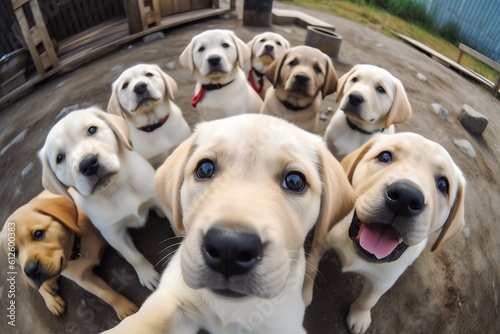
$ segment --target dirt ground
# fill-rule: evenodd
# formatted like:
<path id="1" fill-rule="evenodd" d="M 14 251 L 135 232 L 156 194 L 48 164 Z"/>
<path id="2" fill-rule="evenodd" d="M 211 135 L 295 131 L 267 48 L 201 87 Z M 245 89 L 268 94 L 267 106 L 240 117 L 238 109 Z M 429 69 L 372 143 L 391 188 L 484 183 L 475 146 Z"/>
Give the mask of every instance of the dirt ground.
<path id="1" fill-rule="evenodd" d="M 466 196 L 466 227 L 458 237 L 436 252 L 425 251 L 373 309 L 370 333 L 497 333 L 499 328 L 500 232 L 496 221 L 500 216 L 500 103 L 490 93 L 400 41 L 344 19 L 316 12 L 299 9 L 335 26 L 337 31 L 343 38 L 339 58 L 333 61 L 339 77 L 357 63 L 369 63 L 384 67 L 403 81 L 415 113 L 411 121 L 398 127 L 398 131 L 413 131 L 439 143 L 447 149 L 465 174 L 468 182 Z M 196 80 L 178 64 L 178 57 L 192 36 L 209 28 L 232 28 L 241 39 L 248 41 L 256 34 L 269 29 L 242 27 L 241 14 L 238 18 L 217 18 L 166 31 L 163 39 L 148 43 L 137 41 L 73 71 L 59 76 L 38 86 L 29 94 L 0 112 L 0 169 L 1 201 L 0 224 L 18 207 L 28 201 L 41 190 L 41 166 L 36 155 L 57 115 L 65 107 L 76 105 L 80 108 L 96 105 L 105 107 L 111 92 L 110 85 L 124 69 L 137 63 L 157 63 L 178 82 L 179 89 L 176 100 L 191 127 L 198 121 L 197 111 L 190 104 Z M 16 327 L 7 326 L 8 289 L 6 256 L 1 251 L 0 260 L 0 333 L 94 333 L 111 327 L 118 322 L 113 309 L 65 278 L 61 280 L 61 294 L 67 305 L 67 312 L 58 319 L 49 312 L 38 292 L 25 286 L 19 271 L 16 277 Z M 313 304 L 306 311 L 305 326 L 310 334 L 347 333 L 345 319 L 349 306 L 360 292 L 362 276 L 341 273 L 338 257 L 330 252 L 321 263 Z M 97 272 L 114 288 L 140 306 L 150 292 L 140 285 L 131 266 L 109 248 Z M 132 232 L 138 247 L 161 272 L 164 268 L 164 249 L 178 241 L 174 239 L 161 243 L 173 236 L 167 222 L 152 214 L 145 228 Z M 462 126 L 457 117 L 463 104 L 468 104 L 488 117 L 489 124 L 482 138 L 471 136 Z M 272 30 L 285 36 L 293 46 L 303 44 L 306 30 L 295 26 L 271 26 Z M 453 139 L 468 139 L 478 156 L 472 159 L 453 143 Z M 432 112 L 431 103 L 439 103 L 450 112 L 445 121 Z M 334 95 L 329 95 L 321 106 L 323 110 L 330 106 L 336 110 Z M 322 120 L 317 134 L 323 134 L 328 122 Z M 419 81 L 416 73 L 423 73 L 429 82 Z M 296 8 L 275 2 L 274 7 Z"/>

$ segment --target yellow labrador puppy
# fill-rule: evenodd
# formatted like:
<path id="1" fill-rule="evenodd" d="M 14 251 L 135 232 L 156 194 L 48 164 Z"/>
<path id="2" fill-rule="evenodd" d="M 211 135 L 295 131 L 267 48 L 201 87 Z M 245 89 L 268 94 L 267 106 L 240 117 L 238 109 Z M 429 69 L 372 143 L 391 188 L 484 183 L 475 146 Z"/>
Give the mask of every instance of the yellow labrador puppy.
<path id="1" fill-rule="evenodd" d="M 315 131 L 319 117 L 320 100 L 319 95 L 324 99 L 328 95 L 334 93 L 337 86 L 337 76 L 330 58 L 318 49 L 306 46 L 298 46 L 286 50 L 284 54 L 269 66 L 265 75 L 274 86 L 267 91 L 261 113 L 277 116 L 287 120 L 308 131 Z"/>
<path id="2" fill-rule="evenodd" d="M 290 47 L 289 41 L 279 34 L 272 32 L 266 32 L 257 35 L 247 44 L 251 51 L 251 67 L 248 73 L 248 80 L 253 89 L 257 92 L 262 99 L 264 99 L 266 91 L 271 85 L 270 81 L 265 76 L 268 67 L 273 61 L 281 56 L 284 52 L 284 51 Z"/>
<path id="3" fill-rule="evenodd" d="M 107 109 L 108 112 L 124 117 L 129 127 L 131 140 L 135 151 L 145 158 L 155 167 L 161 165 L 171 151 L 191 135 L 191 131 L 179 108 L 174 102 L 174 96 L 177 90 L 176 82 L 156 65 L 146 64 L 138 64 L 124 71 L 112 85 L 112 92 Z"/>
<path id="4" fill-rule="evenodd" d="M 159 288 L 146 300 L 140 311 L 108 333 L 172 333 L 195 334 L 201 327 L 212 333 L 306 333 L 302 325 L 305 307 L 302 297 L 305 264 L 303 244 L 309 230 L 316 224 L 326 229 L 350 211 L 353 203 L 352 190 L 340 165 L 328 151 L 320 137 L 306 132 L 283 120 L 265 115 L 242 115 L 199 124 L 191 138 L 179 146 L 158 170 L 155 179 L 156 189 L 164 205 L 172 210 L 177 229 L 186 233 L 185 238 L 163 274 Z"/>
<path id="5" fill-rule="evenodd" d="M 371 138 L 375 133 L 393 134 L 395 130 L 394 124 L 400 124 L 409 120 L 412 114 L 412 110 L 403 86 L 400 80 L 396 78 L 384 69 L 371 65 L 357 65 L 339 79 L 336 99 L 339 107 L 330 122 L 325 133 L 325 140 L 330 150 L 339 161 L 348 154 L 361 146 Z"/>
<path id="6" fill-rule="evenodd" d="M 56 315 L 61 315 L 65 310 L 65 302 L 58 293 L 58 278 L 62 275 L 72 280 L 85 289 L 102 299 L 114 308 L 120 320 L 136 312 L 138 308 L 130 301 L 110 288 L 104 281 L 93 273 L 93 268 L 98 264 L 107 244 L 100 234 L 83 213 L 77 209 L 75 205 L 63 196 L 55 195 L 45 191 L 26 204 L 17 209 L 7 220 L 0 235 L 0 242 L 3 248 L 7 251 L 9 264 L 17 262 L 21 268 L 25 282 L 30 286 L 39 290 L 49 310 Z"/>
<path id="7" fill-rule="evenodd" d="M 108 243 L 120 253 L 136 270 L 141 283 L 152 291 L 159 282 L 159 275 L 148 260 L 136 249 L 127 228 L 138 228 L 145 225 L 149 208 L 155 208 L 158 214 L 162 216 L 161 207 L 154 189 L 153 179 L 155 172 L 152 166 L 130 146 L 128 127 L 124 118 L 104 112 L 96 108 L 88 109 L 74 111 L 56 123 L 47 136 L 45 144 L 39 153 L 42 163 L 42 182 L 45 188 L 53 193 L 63 195 L 75 202 L 99 230 Z M 68 191 L 68 187 L 72 188 L 71 196 Z"/>
<path id="8" fill-rule="evenodd" d="M 342 162 L 358 198 L 352 212 L 338 224 L 333 227 L 327 237 L 327 244 L 336 250 L 340 256 L 344 271 L 362 273 L 366 278 L 361 294 L 351 306 L 347 319 L 347 325 L 352 333 L 364 333 L 370 325 L 371 319 L 370 311 L 381 297 L 396 281 L 409 265 L 413 263 L 429 242 L 433 242 L 432 251 L 459 233 L 464 225 L 465 178 L 446 150 L 438 144 L 414 133 L 401 133 L 392 135 L 377 135 L 360 148 L 346 157 Z M 312 288 L 308 293 L 312 295 Z"/>
<path id="9" fill-rule="evenodd" d="M 195 77 L 197 81 L 194 97 L 190 103 L 200 111 L 200 117 L 204 120 L 212 120 L 245 113 L 259 113 L 262 101 L 257 93 L 251 88 L 241 67 L 250 61 L 250 48 L 230 30 L 218 29 L 212 29 L 195 36 L 181 54 L 179 59 L 182 66 L 190 71 Z"/>

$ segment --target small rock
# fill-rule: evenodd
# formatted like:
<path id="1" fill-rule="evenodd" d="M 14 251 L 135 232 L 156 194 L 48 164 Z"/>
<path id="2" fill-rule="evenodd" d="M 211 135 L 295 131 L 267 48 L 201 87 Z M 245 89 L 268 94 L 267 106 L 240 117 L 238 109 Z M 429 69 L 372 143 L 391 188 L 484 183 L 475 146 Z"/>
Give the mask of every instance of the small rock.
<path id="1" fill-rule="evenodd" d="M 9 148 L 15 144 L 20 142 L 23 141 L 26 135 L 27 131 L 27 128 L 20 133 L 8 144 L 0 151 L 0 156 L 2 156 Z"/>
<path id="2" fill-rule="evenodd" d="M 331 107 L 327 107 L 326 114 L 329 114 L 333 112 L 333 108 Z"/>
<path id="3" fill-rule="evenodd" d="M 143 37 L 142 41 L 145 43 L 147 43 L 161 39 L 163 39 L 165 36 L 166 35 L 162 32 L 157 32 Z"/>
<path id="4" fill-rule="evenodd" d="M 123 68 L 125 67 L 121 65 L 117 65 L 115 66 L 111 69 L 111 72 L 122 72 Z"/>
<path id="5" fill-rule="evenodd" d="M 56 85 L 56 89 L 58 89 L 64 85 L 65 83 L 65 81 L 64 81 L 60 82 L 60 83 Z"/>
<path id="6" fill-rule="evenodd" d="M 465 238 L 469 238 L 470 234 L 470 229 L 467 225 L 463 227 L 462 231 L 465 237 Z"/>
<path id="7" fill-rule="evenodd" d="M 144 49 L 143 54 L 151 54 L 156 53 L 159 51 L 156 49 L 151 49 L 147 50 L 145 50 Z"/>
<path id="8" fill-rule="evenodd" d="M 470 157 L 472 158 L 476 158 L 476 153 L 472 145 L 468 140 L 464 139 L 454 139 L 453 141 L 456 146 L 458 146 L 461 151 L 465 153 Z"/>
<path id="9" fill-rule="evenodd" d="M 448 114 L 448 110 L 446 109 L 441 105 L 437 103 L 435 103 L 431 104 L 432 107 L 434 112 L 443 119 L 446 120 L 447 120 Z"/>
<path id="10" fill-rule="evenodd" d="M 78 109 L 79 108 L 79 104 L 75 104 L 64 108 L 56 115 L 55 120 L 58 121 L 64 117 L 68 114 Z"/>
<path id="11" fill-rule="evenodd" d="M 171 71 L 175 69 L 176 67 L 176 61 L 174 60 L 169 62 L 168 61 L 165 65 L 165 68 Z"/>
<path id="12" fill-rule="evenodd" d="M 477 136 L 481 136 L 485 129 L 488 123 L 488 119 L 483 115 L 468 105 L 464 104 L 462 107 L 462 112 L 459 117 L 460 120 L 464 128 L 470 133 Z"/>
<path id="13" fill-rule="evenodd" d="M 377 43 L 376 46 L 379 47 L 384 47 L 384 44 L 380 43 Z"/>
<path id="14" fill-rule="evenodd" d="M 292 33 L 293 32 L 292 29 L 286 28 L 284 28 L 283 31 L 287 33 Z"/>
<path id="15" fill-rule="evenodd" d="M 423 74 L 419 72 L 416 76 L 417 76 L 417 78 L 423 82 L 428 83 L 428 78 Z"/>
<path id="16" fill-rule="evenodd" d="M 32 169 L 33 167 L 33 163 L 31 162 L 22 170 L 21 174 L 22 178 L 25 178 L 29 173 Z"/>
<path id="17" fill-rule="evenodd" d="M 325 121 L 328 119 L 327 113 L 326 112 L 322 112 L 321 114 L 320 112 L 320 120 Z"/>
<path id="18" fill-rule="evenodd" d="M 22 195 L 22 193 L 21 186 L 17 186 L 15 190 L 14 197 L 18 197 Z"/>

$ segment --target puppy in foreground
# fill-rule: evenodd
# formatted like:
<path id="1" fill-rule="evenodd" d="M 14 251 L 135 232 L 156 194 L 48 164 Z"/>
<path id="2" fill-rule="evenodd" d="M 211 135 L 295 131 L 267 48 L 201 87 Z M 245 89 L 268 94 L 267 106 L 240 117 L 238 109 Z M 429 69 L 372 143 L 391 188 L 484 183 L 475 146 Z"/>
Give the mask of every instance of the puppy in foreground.
<path id="1" fill-rule="evenodd" d="M 361 294 L 351 306 L 347 319 L 347 325 L 352 333 L 364 333 L 370 325 L 371 319 L 370 311 L 381 297 L 416 259 L 430 241 L 433 252 L 445 242 L 459 234 L 464 225 L 465 178 L 446 150 L 440 145 L 414 133 L 402 133 L 391 135 L 377 135 L 360 148 L 346 157 L 342 164 L 357 195 L 356 203 L 351 213 L 338 224 L 332 228 L 327 237 L 327 244 L 336 250 L 340 256 L 344 271 L 362 273 L 366 278 Z M 305 286 L 306 302 L 310 302 L 312 295 L 312 283 Z M 311 259 L 319 259 L 322 254 L 311 254 Z M 315 273 L 309 273 L 313 278 Z M 316 267 L 317 263 L 311 264 Z"/>
<path id="2" fill-rule="evenodd" d="M 334 93 L 337 86 L 337 76 L 330 58 L 318 49 L 307 46 L 298 46 L 286 50 L 284 54 L 269 66 L 266 72 L 266 76 L 273 85 L 266 94 L 261 113 L 277 116 L 287 120 L 303 129 L 312 132 L 316 129 L 319 117 L 319 110 L 321 102 L 319 94 L 323 100 L 327 95 Z"/>
<path id="3" fill-rule="evenodd" d="M 181 54 L 179 59 L 181 65 L 192 73 L 195 77 L 197 82 L 194 97 L 190 103 L 199 110 L 201 119 L 208 121 L 245 113 L 258 113 L 262 105 L 262 100 L 249 84 L 246 76 L 241 67 L 250 62 L 251 52 L 247 45 L 230 30 L 218 29 L 212 29 L 195 36 Z"/>
<path id="4" fill-rule="evenodd" d="M 163 274 L 159 288 L 146 300 L 139 312 L 106 333 L 197 333 L 202 327 L 211 333 L 306 333 L 302 325 L 305 307 L 302 297 L 305 263 L 303 244 L 307 234 L 314 224 L 328 228 L 352 209 L 353 192 L 340 165 L 328 151 L 321 138 L 300 129 L 284 120 L 264 115 L 241 115 L 220 120 L 199 124 L 190 139 L 180 145 L 158 170 L 155 179 L 156 190 L 165 206 L 173 211 L 174 224 L 187 235 Z M 266 314 L 262 317 L 262 309 L 266 309 Z M 255 316 L 263 320 L 255 322 Z"/>
<path id="5" fill-rule="evenodd" d="M 7 252 L 9 260 L 14 258 L 21 268 L 25 283 L 39 291 L 45 302 L 48 309 L 55 315 L 61 315 L 65 310 L 65 302 L 58 293 L 58 278 L 62 275 L 75 282 L 84 289 L 97 296 L 113 307 L 120 320 L 136 312 L 138 308 L 133 303 L 113 290 L 99 277 L 93 273 L 93 267 L 98 265 L 107 244 L 100 234 L 82 212 L 78 210 L 74 204 L 64 197 L 44 191 L 28 203 L 17 209 L 6 221 L 0 235 L 0 243 Z"/>
<path id="6" fill-rule="evenodd" d="M 174 101 L 174 97 L 177 90 L 176 82 L 156 65 L 144 64 L 139 64 L 124 71 L 112 85 L 112 93 L 107 108 L 108 112 L 125 118 L 129 127 L 131 140 L 135 151 L 145 158 L 155 167 L 161 165 L 171 151 L 191 135 L 191 131 L 183 116 L 181 111 Z"/>
<path id="7" fill-rule="evenodd" d="M 257 35 L 247 44 L 251 51 L 251 68 L 248 73 L 248 80 L 252 88 L 258 93 L 263 101 L 267 90 L 271 85 L 270 81 L 265 76 L 267 69 L 272 62 L 283 54 L 285 50 L 290 47 L 289 41 L 279 34 L 272 32 L 267 32 Z"/>
<path id="8" fill-rule="evenodd" d="M 339 79 L 336 100 L 340 107 L 333 116 L 325 132 L 325 140 L 332 154 L 340 161 L 348 154 L 360 147 L 370 139 L 376 133 L 393 134 L 395 131 L 394 124 L 400 124 L 409 120 L 412 115 L 412 109 L 401 81 L 384 69 L 373 65 L 356 65 Z"/>
<path id="9" fill-rule="evenodd" d="M 62 119 L 51 129 L 39 154 L 42 164 L 42 182 L 45 188 L 53 193 L 64 195 L 81 209 L 98 229 L 109 244 L 119 252 L 136 270 L 141 284 L 152 290 L 158 285 L 159 275 L 148 260 L 136 249 L 127 228 L 139 228 L 144 226 L 150 208 L 154 208 L 163 217 L 162 209 L 155 192 L 153 181 L 155 172 L 152 166 L 141 156 L 131 148 L 127 123 L 122 117 L 110 114 L 95 108 L 88 109 L 74 111 Z M 71 195 L 67 188 L 72 188 Z"/>

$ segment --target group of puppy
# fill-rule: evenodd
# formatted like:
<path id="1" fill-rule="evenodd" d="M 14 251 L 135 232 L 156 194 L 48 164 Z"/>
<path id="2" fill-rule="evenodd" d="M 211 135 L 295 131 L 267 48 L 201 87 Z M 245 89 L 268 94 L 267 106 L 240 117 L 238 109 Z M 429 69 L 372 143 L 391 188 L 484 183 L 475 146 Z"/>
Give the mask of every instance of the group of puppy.
<path id="1" fill-rule="evenodd" d="M 157 66 L 141 64 L 125 70 L 113 84 L 107 112 L 94 108 L 74 111 L 59 121 L 50 131 L 39 154 L 42 163 L 44 192 L 13 213 L 7 220 L 1 234 L 2 245 L 21 265 L 27 283 L 39 290 L 52 314 L 63 314 L 65 305 L 58 293 L 57 276 L 65 275 L 112 306 L 122 322 L 108 333 L 196 333 L 202 328 L 212 333 L 306 333 L 303 324 L 305 309 L 312 302 L 314 281 L 321 256 L 331 247 L 339 253 L 344 271 L 360 272 L 367 277 L 361 294 L 351 307 L 346 321 L 351 333 L 364 333 L 371 324 L 370 310 L 430 242 L 433 250 L 459 233 L 464 225 L 464 176 L 443 147 L 414 133 L 394 134 L 394 125 L 410 120 L 412 110 L 401 82 L 384 69 L 370 65 L 357 65 L 338 80 L 330 58 L 317 49 L 305 46 L 290 47 L 289 42 L 277 33 L 258 34 L 247 45 L 229 30 L 209 30 L 195 36 L 179 57 L 181 65 L 193 74 L 197 82 L 192 102 L 203 120 L 192 133 L 175 102 L 177 83 Z M 127 228 L 141 228 L 145 223 L 150 208 L 169 220 L 175 233 L 184 237 L 161 277 L 151 263 L 135 247 Z M 141 284 L 154 291 L 139 309 L 92 272 L 108 242 L 135 268 Z M 321 99 L 335 92 L 339 107 L 322 138 L 312 133 L 317 127 Z M 303 241 L 314 226 L 314 239 L 306 257 Z"/>

